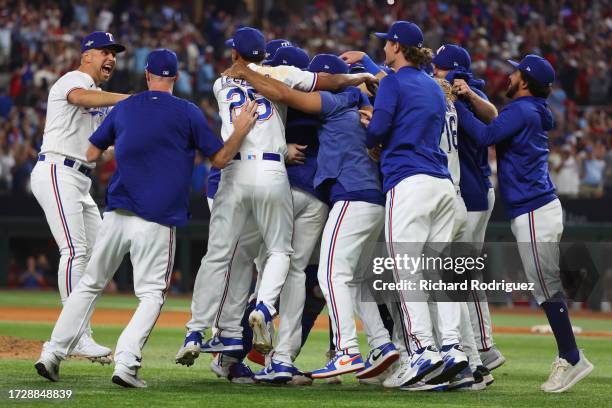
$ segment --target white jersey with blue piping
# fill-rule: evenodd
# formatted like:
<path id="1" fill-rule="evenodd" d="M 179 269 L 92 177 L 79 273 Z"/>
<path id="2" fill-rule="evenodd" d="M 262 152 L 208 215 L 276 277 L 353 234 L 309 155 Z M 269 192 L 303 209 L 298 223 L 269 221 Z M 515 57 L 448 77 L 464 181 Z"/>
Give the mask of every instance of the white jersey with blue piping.
<path id="1" fill-rule="evenodd" d="M 56 81 L 49 91 L 45 126 L 41 150 L 41 154 L 54 153 L 75 158 L 82 161 L 86 161 L 86 152 L 89 145 L 89 138 L 102 122 L 110 110 L 110 107 L 90 108 L 85 108 L 68 103 L 68 96 L 74 89 L 99 90 L 91 76 L 78 70 L 68 72 Z"/>
<path id="2" fill-rule="evenodd" d="M 448 169 L 454 185 L 456 189 L 459 189 L 460 177 L 460 163 L 458 149 L 458 118 L 456 110 L 453 103 L 447 103 L 444 126 L 442 132 L 440 142 L 440 149 L 446 153 L 448 164 Z"/>
<path id="3" fill-rule="evenodd" d="M 225 142 L 230 137 L 233 131 L 231 116 L 232 111 L 239 114 L 243 105 L 249 100 L 257 101 L 258 120 L 247 136 L 240 150 L 248 153 L 268 152 L 286 155 L 285 125 L 287 109 L 286 105 L 270 101 L 259 95 L 253 87 L 246 81 L 223 76 L 215 81 L 213 91 L 218 103 L 220 116 L 222 120 L 221 136 Z M 311 72 L 301 70 L 291 66 L 262 66 L 252 63 L 247 67 L 262 74 L 285 83 L 289 87 L 308 92 L 313 91 L 316 85 L 317 75 Z"/>

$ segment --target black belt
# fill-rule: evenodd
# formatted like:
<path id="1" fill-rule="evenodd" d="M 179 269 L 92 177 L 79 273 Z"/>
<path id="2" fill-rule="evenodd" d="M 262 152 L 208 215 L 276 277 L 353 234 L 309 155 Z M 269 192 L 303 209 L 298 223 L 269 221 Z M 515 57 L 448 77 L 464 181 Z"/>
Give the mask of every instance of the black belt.
<path id="1" fill-rule="evenodd" d="M 264 153 L 260 156 L 262 160 L 276 161 L 280 162 L 281 160 L 281 155 L 277 153 Z M 257 155 L 255 154 L 247 154 L 246 160 L 257 160 Z M 242 160 L 241 154 L 240 152 L 235 155 L 234 160 Z"/>
<path id="2" fill-rule="evenodd" d="M 64 158 L 63 164 L 78 171 L 87 176 L 92 172 L 92 169 L 84 165 L 79 165 L 78 167 L 74 167 L 76 161 L 68 158 Z M 38 160 L 41 161 L 45 161 L 45 154 L 40 154 Z"/>

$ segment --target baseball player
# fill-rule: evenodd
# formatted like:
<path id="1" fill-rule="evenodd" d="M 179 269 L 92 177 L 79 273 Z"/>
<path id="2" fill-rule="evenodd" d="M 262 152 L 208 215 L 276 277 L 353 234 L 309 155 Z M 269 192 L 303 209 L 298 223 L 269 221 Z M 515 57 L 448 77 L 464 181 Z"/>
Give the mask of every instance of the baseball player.
<path id="1" fill-rule="evenodd" d="M 223 281 L 230 272 L 229 266 L 244 225 L 255 222 L 267 249 L 267 260 L 262 275 L 258 293 L 256 310 L 249 316 L 249 322 L 253 329 L 253 345 L 262 352 L 269 352 L 272 348 L 272 317 L 277 313 L 274 304 L 278 298 L 288 272 L 293 222 L 293 212 L 288 180 L 283 158 L 286 152 L 284 133 L 286 106 L 271 102 L 257 94 L 247 82 L 223 76 L 216 81 L 214 89 L 223 121 L 222 136 L 226 137 L 232 130 L 231 112 L 242 107 L 248 99 L 257 101 L 259 114 L 257 123 L 247 138 L 243 147 L 232 163 L 223 171 L 212 211 L 207 254 L 204 258 L 196 279 L 192 304 L 192 320 L 187 324 L 188 332 L 183 345 L 177 355 L 177 361 L 188 364 L 196 358 L 201 348 L 202 331 L 213 326 L 223 295 L 218 289 L 224 286 Z M 375 80 L 369 75 L 352 75 L 319 77 L 315 74 L 287 66 L 277 67 L 263 67 L 257 64 L 263 60 L 265 45 L 262 32 L 247 26 L 236 31 L 234 37 L 227 42 L 232 48 L 232 61 L 242 64 L 247 64 L 254 69 L 279 79 L 291 86 L 307 91 L 319 88 L 334 89 Z M 222 351 L 229 347 L 242 349 L 242 339 L 218 335 L 211 340 L 210 345 L 218 345 L 217 350 Z"/>
<path id="2" fill-rule="evenodd" d="M 457 98 L 452 92 L 452 86 L 446 79 L 437 77 L 436 80 L 443 90 L 447 101 L 447 107 L 446 118 L 440 142 L 440 147 L 447 155 L 449 171 L 456 191 L 455 214 L 452 237 L 453 242 L 458 243 L 466 242 L 467 212 L 462 196 L 460 186 L 461 175 L 458 148 L 458 120 L 454 104 Z M 455 376 L 448 385 L 448 389 L 459 389 L 480 390 L 484 389 L 493 382 L 493 378 L 489 371 L 483 364 L 480 358 L 472 329 L 468 305 L 466 301 L 459 301 L 454 304 L 459 308 L 460 316 L 461 344 L 469 358 L 469 366 Z M 465 244 L 459 244 L 454 247 L 455 252 L 452 256 L 468 256 L 472 254 L 462 252 L 466 251 Z M 437 313 L 437 308 L 432 308 L 432 313 Z M 444 343 L 438 339 L 440 344 Z"/>
<path id="3" fill-rule="evenodd" d="M 577 347 L 564 297 L 559 271 L 559 254 L 558 243 L 561 237 L 563 228 L 561 204 L 554 192 L 548 169 L 548 141 L 547 132 L 553 128 L 553 117 L 546 103 L 556 74 L 550 63 L 540 56 L 529 54 L 519 62 L 508 61 L 516 69 L 511 75 L 506 95 L 512 100 L 488 126 L 480 122 L 464 104 L 456 104 L 460 125 L 479 147 L 496 144 L 498 164 L 498 178 L 501 195 L 506 205 L 506 211 L 511 221 L 511 229 L 517 241 L 519 252 L 528 281 L 535 284 L 534 297 L 544 310 L 557 342 L 558 356 L 553 363 L 550 377 L 541 387 L 542 391 L 557 393 L 566 391 L 592 371 L 594 367 Z"/>
<path id="4" fill-rule="evenodd" d="M 476 147 L 470 138 L 465 135 L 463 129 L 459 128 L 458 143 L 461 174 L 461 194 L 467 210 L 467 219 L 465 232 L 462 241 L 475 246 L 473 254 L 478 257 L 482 251 L 487 224 L 493 209 L 495 198 L 495 193 L 489 179 L 491 172 L 488 162 L 488 147 Z M 492 121 L 497 115 L 497 110 L 482 91 L 484 82 L 473 78 L 471 72 L 471 59 L 469 53 L 461 47 L 447 43 L 439 48 L 433 60 L 434 75 L 439 78 L 446 78 L 453 84 L 454 90 L 464 103 L 485 123 Z M 506 360 L 495 346 L 492 334 L 492 327 L 488 304 L 484 294 L 472 291 L 472 299 L 468 304 L 473 330 L 480 353 L 480 357 L 487 369 L 492 370 L 502 365 Z M 470 271 L 471 278 L 482 280 L 482 272 Z"/>
<path id="5" fill-rule="evenodd" d="M 108 80 L 114 71 L 117 54 L 125 50 L 124 46 L 117 43 L 110 32 L 93 32 L 83 39 L 81 45 L 81 62 L 78 69 L 67 73 L 55 82 L 49 92 L 44 134 L 38 161 L 31 174 L 31 189 L 43 211 L 60 252 L 58 272 L 58 286 L 62 303 L 65 304 L 68 297 L 83 275 L 99 230 L 101 219 L 98 208 L 90 194 L 91 180 L 88 176 L 96 165 L 87 161 L 86 154 L 89 137 L 98 127 L 106 115 L 110 107 L 129 96 L 102 91 L 99 86 Z M 72 355 L 85 357 L 103 364 L 110 363 L 111 349 L 97 344 L 91 336 L 91 330 L 88 323 L 82 337 L 72 350 Z"/>
<path id="6" fill-rule="evenodd" d="M 383 177 L 383 189 L 387 194 L 385 232 L 390 256 L 420 256 L 426 248 L 439 253 L 451 241 L 456 194 L 448 171 L 446 155 L 440 149 L 440 131 L 443 127 L 446 113 L 446 103 L 442 90 L 420 67 L 431 62 L 431 50 L 422 48 L 423 36 L 419 27 L 411 22 L 399 21 L 393 24 L 387 33 L 376 33 L 378 37 L 385 40 L 385 64 L 394 70 L 395 74 L 386 76 L 381 80 L 368 129 L 367 147 L 371 148 L 383 146 L 380 158 Z M 424 298 L 415 300 L 414 292 L 398 291 L 402 318 L 395 322 L 402 332 L 405 341 L 399 345 L 404 355 L 397 370 L 383 382 L 386 387 L 412 386 L 422 380 L 437 384 L 450 380 L 467 365 L 467 358 L 459 344 L 459 314 L 452 302 L 437 302 L 437 325 L 443 342 L 440 351 L 434 345 L 432 322 L 428 305 Z M 423 271 L 407 271 L 394 265 L 394 277 L 396 281 L 420 281 Z M 368 58 L 363 58 L 363 64 L 369 72 L 379 72 L 380 68 Z"/>
<path id="7" fill-rule="evenodd" d="M 214 166 L 222 168 L 234 157 L 256 119 L 256 102 L 249 102 L 238 116 L 232 113 L 233 132 L 224 145 L 208 126 L 202 112 L 192 103 L 172 96 L 173 86 L 178 77 L 178 62 L 174 52 L 165 49 L 153 50 L 148 56 L 145 75 L 149 90 L 133 96 L 117 105 L 90 139 L 87 155 L 88 161 L 94 161 L 111 145 L 115 145 L 117 169 L 110 182 L 106 197 L 107 207 L 97 241 L 85 273 L 66 303 L 52 333 L 51 340 L 44 345 L 42 354 L 35 366 L 40 375 L 52 381 L 59 381 L 59 364 L 75 345 L 91 316 L 97 299 L 128 252 L 134 267 L 134 290 L 140 302 L 132 318 L 118 340 L 115 356 L 116 361 L 112 382 L 125 387 L 145 388 L 147 384 L 137 376 L 142 357 L 141 352 L 158 317 L 169 287 L 174 257 L 176 227 L 185 225 L 188 218 L 188 195 L 196 147 L 209 157 Z"/>
<path id="8" fill-rule="evenodd" d="M 278 81 L 269 80 L 253 71 L 243 70 L 238 74 L 257 88 L 261 94 L 272 100 L 281 102 L 309 114 L 316 114 L 322 119 L 322 127 L 319 132 L 320 147 L 314 185 L 317 189 L 326 191 L 333 205 L 323 233 L 319 265 L 318 280 L 329 307 L 337 352 L 327 366 L 312 373 L 313 378 L 326 378 L 357 371 L 358 378 L 374 377 L 383 371 L 399 357 L 399 353 L 392 343 L 379 315 L 376 302 L 363 300 L 371 293 L 361 291 L 363 276 L 369 265 L 376 241 L 380 233 L 384 216 L 383 198 L 375 164 L 368 156 L 365 147 L 365 133 L 359 123 L 358 107 L 365 102 L 369 104 L 366 97 L 356 88 L 351 88 L 339 93 L 322 92 L 305 94 L 288 88 Z M 336 74 L 348 72 L 348 65 L 335 55 L 321 54 L 314 57 L 309 66 L 309 71 Z M 366 330 L 371 351 L 365 365 L 359 352 L 353 312 L 360 316 Z M 276 353 L 267 371 L 276 371 L 283 362 L 276 360 Z"/>

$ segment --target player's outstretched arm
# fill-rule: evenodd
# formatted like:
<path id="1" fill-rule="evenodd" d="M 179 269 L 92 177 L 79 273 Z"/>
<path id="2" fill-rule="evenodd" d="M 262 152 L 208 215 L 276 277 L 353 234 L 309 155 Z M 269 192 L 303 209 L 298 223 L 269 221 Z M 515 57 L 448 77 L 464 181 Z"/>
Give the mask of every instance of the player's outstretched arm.
<path id="1" fill-rule="evenodd" d="M 90 90 L 78 88 L 71 91 L 67 97 L 69 103 L 75 105 L 86 108 L 91 108 L 113 106 L 119 102 L 129 97 L 131 95 L 95 90 Z"/>
<path id="2" fill-rule="evenodd" d="M 526 126 L 523 116 L 517 108 L 513 107 L 508 107 L 488 125 L 477 119 L 464 103 L 460 102 L 455 105 L 457 112 L 459 125 L 474 142 L 477 146 L 482 147 L 488 146 L 496 144 L 517 134 Z"/>
<path id="3" fill-rule="evenodd" d="M 241 64 L 235 64 L 232 68 L 223 74 L 226 75 L 246 80 L 263 96 L 268 100 L 285 104 L 290 107 L 310 114 L 318 114 L 321 110 L 321 98 L 318 92 L 305 93 L 291 88 L 279 81 L 261 74 Z"/>
<path id="4" fill-rule="evenodd" d="M 469 87 L 465 80 L 461 79 L 455 79 L 453 82 L 453 93 L 468 100 L 472 107 L 477 118 L 487 124 L 493 121 L 498 115 L 497 108 L 492 103 L 481 97 Z"/>
<path id="5" fill-rule="evenodd" d="M 315 90 L 339 91 L 348 87 L 357 87 L 364 83 L 369 91 L 375 94 L 379 79 L 371 74 L 367 73 L 359 73 L 357 74 L 345 74 L 323 75 L 319 74 L 318 76 Z"/>
<path id="6" fill-rule="evenodd" d="M 235 157 L 248 133 L 256 122 L 258 116 L 257 111 L 257 103 L 253 101 L 249 101 L 242 109 L 240 115 L 235 115 L 234 111 L 232 111 L 232 122 L 235 129 L 229 139 L 225 142 L 224 146 L 210 157 L 210 159 L 212 166 L 221 169 L 225 167 Z"/>

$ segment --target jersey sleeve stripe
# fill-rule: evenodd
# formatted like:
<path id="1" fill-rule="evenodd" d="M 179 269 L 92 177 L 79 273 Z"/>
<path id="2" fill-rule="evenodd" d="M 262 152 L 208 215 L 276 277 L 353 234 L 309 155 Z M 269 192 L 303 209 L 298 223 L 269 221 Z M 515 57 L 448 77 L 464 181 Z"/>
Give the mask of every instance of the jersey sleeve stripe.
<path id="1" fill-rule="evenodd" d="M 318 79 L 318 74 L 316 73 L 314 73 L 314 76 L 312 85 L 309 91 L 309 92 L 313 92 L 316 88 L 317 83 Z"/>

